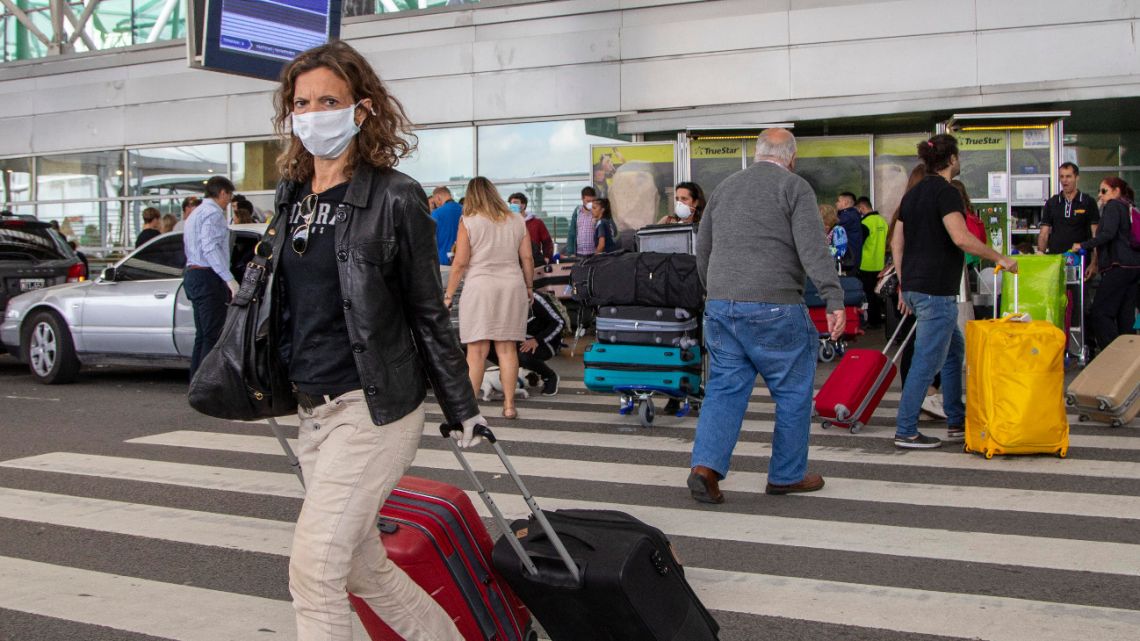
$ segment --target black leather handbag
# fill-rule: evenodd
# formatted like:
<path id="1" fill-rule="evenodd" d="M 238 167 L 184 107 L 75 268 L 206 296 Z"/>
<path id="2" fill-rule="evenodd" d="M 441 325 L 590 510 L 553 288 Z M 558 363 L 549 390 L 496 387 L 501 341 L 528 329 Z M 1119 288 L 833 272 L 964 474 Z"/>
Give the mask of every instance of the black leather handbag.
<path id="1" fill-rule="evenodd" d="M 254 258 L 247 266 L 239 289 L 230 304 L 223 329 L 215 346 L 203 360 L 191 382 L 188 395 L 190 404 L 195 410 L 212 417 L 234 420 L 251 420 L 287 415 L 296 411 L 296 401 L 283 364 L 270 335 L 270 261 L 280 242 L 274 242 L 274 230 L 270 229 L 256 248 Z"/>

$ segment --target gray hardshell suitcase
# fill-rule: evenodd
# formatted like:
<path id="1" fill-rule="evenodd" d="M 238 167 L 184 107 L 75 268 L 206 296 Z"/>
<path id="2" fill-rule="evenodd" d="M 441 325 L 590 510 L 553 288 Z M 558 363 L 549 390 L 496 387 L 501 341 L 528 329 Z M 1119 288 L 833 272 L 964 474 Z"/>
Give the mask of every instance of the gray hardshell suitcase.
<path id="1" fill-rule="evenodd" d="M 682 308 L 648 307 L 644 306 L 602 306 L 597 310 L 596 325 L 598 340 L 603 343 L 687 347 L 699 344 L 698 333 L 699 319 L 692 311 Z"/>
<path id="2" fill-rule="evenodd" d="M 637 231 L 638 251 L 645 252 L 680 253 L 695 254 L 697 230 L 697 226 L 693 224 L 659 224 L 645 226 Z"/>
<path id="3" fill-rule="evenodd" d="M 1140 335 L 1121 335 L 1099 354 L 1069 385 L 1066 395 L 1066 403 L 1078 411 L 1084 421 L 1087 417 L 1117 427 L 1128 424 L 1140 413 Z"/>

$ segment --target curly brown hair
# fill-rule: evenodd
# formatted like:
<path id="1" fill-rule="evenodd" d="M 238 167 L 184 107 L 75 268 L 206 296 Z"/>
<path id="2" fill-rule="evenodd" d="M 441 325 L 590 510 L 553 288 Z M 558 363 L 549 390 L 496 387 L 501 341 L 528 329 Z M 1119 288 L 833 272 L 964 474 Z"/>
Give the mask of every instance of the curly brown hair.
<path id="1" fill-rule="evenodd" d="M 277 157 L 277 168 L 283 178 L 303 182 L 312 178 L 314 170 L 313 157 L 292 132 L 290 124 L 296 80 L 299 75 L 320 68 L 327 68 L 348 84 L 355 102 L 370 98 L 375 113 L 365 118 L 353 146 L 349 147 L 346 172 L 349 177 L 359 161 L 381 168 L 393 167 L 416 148 L 417 139 L 411 132 L 412 125 L 398 99 L 390 93 L 368 61 L 351 46 L 340 40 L 302 52 L 283 71 L 279 87 L 274 96 L 274 123 L 276 132 L 285 142 L 285 150 Z"/>

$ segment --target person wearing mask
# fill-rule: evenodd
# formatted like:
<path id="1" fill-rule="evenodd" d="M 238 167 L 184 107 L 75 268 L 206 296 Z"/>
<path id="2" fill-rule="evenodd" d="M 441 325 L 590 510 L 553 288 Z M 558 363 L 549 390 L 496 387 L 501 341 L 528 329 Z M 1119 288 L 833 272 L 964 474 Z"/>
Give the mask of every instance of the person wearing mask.
<path id="1" fill-rule="evenodd" d="M 1040 229 L 1037 241 L 1037 248 L 1039 253 L 1059 254 L 1069 250 L 1073 245 L 1086 242 L 1097 234 L 1100 215 L 1097 198 L 1079 191 L 1077 187 L 1080 171 L 1076 163 L 1066 162 L 1059 166 L 1058 175 L 1062 190 L 1047 200 L 1040 224 Z M 1098 266 L 1094 255 L 1085 259 L 1087 267 L 1086 278 L 1095 275 Z"/>
<path id="2" fill-rule="evenodd" d="M 445 186 L 438 186 L 433 191 L 429 201 L 431 208 L 431 216 L 436 223 L 436 236 L 438 259 L 440 264 L 445 266 L 451 264 L 452 252 L 456 242 L 460 219 L 462 215 L 462 206 L 454 201 L 449 188 Z"/>
<path id="3" fill-rule="evenodd" d="M 658 224 L 699 224 L 702 215 L 705 207 L 705 201 L 703 190 L 694 182 L 680 182 L 674 189 L 675 199 L 674 212 L 659 219 Z"/>
<path id="4" fill-rule="evenodd" d="M 762 375 L 776 402 L 776 419 L 765 493 L 776 495 L 815 491 L 824 487 L 824 477 L 807 471 L 813 392 L 819 337 L 803 302 L 805 276 L 812 278 L 826 302 L 829 334 L 837 340 L 846 328 L 843 292 L 828 251 L 815 195 L 807 181 L 794 173 L 797 141 L 787 129 L 768 129 L 758 137 L 754 164 L 726 178 L 711 195 L 697 238 L 697 272 L 708 293 L 704 316 L 704 341 L 709 357 L 709 376 L 696 432 L 687 486 L 695 501 L 715 504 L 725 502 L 718 482 L 726 477 L 757 375 Z"/>
<path id="5" fill-rule="evenodd" d="M 184 198 L 181 204 L 181 218 L 174 226 L 173 231 L 182 231 L 190 215 L 201 203 L 201 199 L 195 196 L 191 196 Z"/>
<path id="6" fill-rule="evenodd" d="M 864 240 L 864 235 L 860 212 L 855 206 L 856 196 L 850 192 L 843 192 L 838 196 L 835 205 L 838 214 L 839 224 L 843 226 L 847 235 L 848 245 L 847 253 L 841 258 L 841 264 L 845 271 L 850 272 L 857 271 L 862 259 L 862 251 Z"/>
<path id="7" fill-rule="evenodd" d="M 518 343 L 526 339 L 526 323 L 533 294 L 534 262 L 531 253 L 531 242 L 522 218 L 512 213 L 490 180 L 477 176 L 468 183 L 465 196 L 464 214 L 459 229 L 455 257 L 443 301 L 449 307 L 461 281 L 464 289 L 459 302 L 459 330 L 461 342 L 467 346 L 467 361 L 473 394 L 482 387 L 486 359 L 493 346 L 500 364 L 501 381 L 515 381 L 518 376 Z M 517 419 L 514 385 L 504 385 L 503 418 Z"/>
<path id="8" fill-rule="evenodd" d="M 575 208 L 570 221 L 567 240 L 564 255 L 583 257 L 591 255 L 595 252 L 594 235 L 595 224 L 592 210 L 593 202 L 597 197 L 596 189 L 588 185 L 581 190 L 581 204 Z"/>
<path id="9" fill-rule="evenodd" d="M 440 286 L 434 228 L 422 186 L 393 167 L 411 151 L 409 118 L 365 58 L 348 44 L 338 41 L 300 53 L 284 70 L 274 98 L 274 123 L 285 144 L 276 166 L 282 177 L 276 192 L 273 224 L 265 237 L 273 241 L 270 339 L 280 352 L 298 401 L 298 455 L 305 484 L 305 496 L 293 535 L 289 580 L 299 641 L 350 641 L 354 630 L 348 592 L 355 594 L 401 637 L 410 641 L 463 641 L 450 616 L 387 557 L 376 531 L 376 512 L 413 461 L 425 426 L 425 379 L 429 379 L 446 421 L 464 428 L 452 434 L 466 448 L 479 441 L 473 427 L 484 422 L 471 389 L 462 353 L 451 329 Z"/>
<path id="10" fill-rule="evenodd" d="M 930 449 L 940 447 L 943 440 L 918 433 L 917 425 L 923 402 L 936 373 L 940 371 L 944 408 L 947 418 L 947 441 L 958 442 L 964 440 L 965 408 L 962 398 L 962 368 L 965 355 L 965 341 L 958 323 L 958 296 L 963 276 L 965 253 L 971 253 L 1001 265 L 1003 269 L 1016 273 L 1017 262 L 998 253 L 969 233 L 964 214 L 965 206 L 959 193 L 949 182 L 961 172 L 957 140 L 949 134 L 940 134 L 918 144 L 917 152 L 925 166 L 926 176 L 903 196 L 892 239 L 892 254 L 900 282 L 899 311 L 913 313 L 917 326 L 914 337 L 914 356 L 904 382 L 898 411 L 894 445 L 901 449 Z"/>
<path id="11" fill-rule="evenodd" d="M 142 215 L 143 226 L 136 239 L 135 247 L 139 247 L 161 234 L 162 220 L 161 212 L 156 207 L 148 207 L 143 210 Z"/>
<path id="12" fill-rule="evenodd" d="M 876 329 L 882 326 L 884 319 L 882 299 L 874 293 L 879 274 L 885 266 L 887 242 L 888 222 L 874 209 L 869 197 L 859 197 L 856 203 L 856 208 L 860 213 L 864 238 L 861 261 L 859 265 L 859 276 L 868 302 L 867 315 L 867 329 Z"/>
<path id="13" fill-rule="evenodd" d="M 210 352 L 217 341 L 225 321 L 227 302 L 237 293 L 238 283 L 230 269 L 230 241 L 225 212 L 232 200 L 235 185 L 223 176 L 214 176 L 206 181 L 205 197 L 187 219 L 183 237 L 186 266 L 184 274 L 184 289 L 192 305 L 196 334 L 191 357 L 190 372 L 192 378 L 204 358 Z"/>
<path id="14" fill-rule="evenodd" d="M 618 231 L 613 218 L 609 200 L 605 198 L 599 198 L 594 201 L 592 209 L 594 224 L 594 233 L 595 253 L 611 253 L 620 250 L 617 240 Z"/>
<path id="15" fill-rule="evenodd" d="M 1131 239 L 1134 235 L 1132 211 L 1135 201 L 1134 191 L 1128 183 L 1115 175 L 1102 180 L 1099 189 L 1100 217 L 1094 238 L 1071 245 L 1071 251 L 1096 251 L 1101 280 L 1090 310 L 1089 319 L 1095 338 L 1098 351 L 1102 351 L 1121 334 L 1131 334 L 1136 320 L 1137 287 L 1140 282 L 1140 252 L 1132 246 Z"/>
<path id="16" fill-rule="evenodd" d="M 516 192 L 508 197 L 508 205 L 512 212 L 522 215 L 532 244 L 532 253 L 536 265 L 546 264 L 553 261 L 553 240 L 546 226 L 543 221 L 527 210 L 528 199 L 525 194 Z"/>

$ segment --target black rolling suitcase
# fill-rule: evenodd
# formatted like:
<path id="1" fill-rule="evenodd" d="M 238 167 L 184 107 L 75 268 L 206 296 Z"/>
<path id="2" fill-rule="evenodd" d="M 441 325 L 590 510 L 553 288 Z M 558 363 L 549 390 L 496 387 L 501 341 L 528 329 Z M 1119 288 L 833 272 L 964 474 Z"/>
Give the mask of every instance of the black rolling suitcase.
<path id="1" fill-rule="evenodd" d="M 632 306 L 601 306 L 598 310 L 596 320 L 598 342 L 611 343 L 688 347 L 698 344 L 697 333 L 699 322 L 697 316 L 691 311 L 683 308 Z"/>
<path id="2" fill-rule="evenodd" d="M 624 513 L 614 511 L 560 510 L 544 514 L 581 572 L 576 580 L 558 553 L 547 530 L 533 518 L 511 524 L 516 537 L 505 537 L 497 542 L 492 557 L 496 568 L 543 627 L 552 641 L 716 641 L 719 627 L 688 584 L 682 568 L 673 555 L 669 541 L 662 532 Z M 537 575 L 527 572 L 509 541 L 517 539 L 537 569 Z"/>
<path id="3" fill-rule="evenodd" d="M 526 501 L 532 516 L 509 525 L 469 464 L 450 438 L 448 443 L 503 534 L 496 542 L 492 554 L 492 564 L 540 623 L 551 641 L 717 641 L 718 625 L 691 589 L 664 533 L 626 514 L 613 511 L 563 510 L 546 513 L 540 509 L 489 428 L 479 427 L 476 431 L 488 441 Z M 445 437 L 462 427 L 441 425 Z"/>

